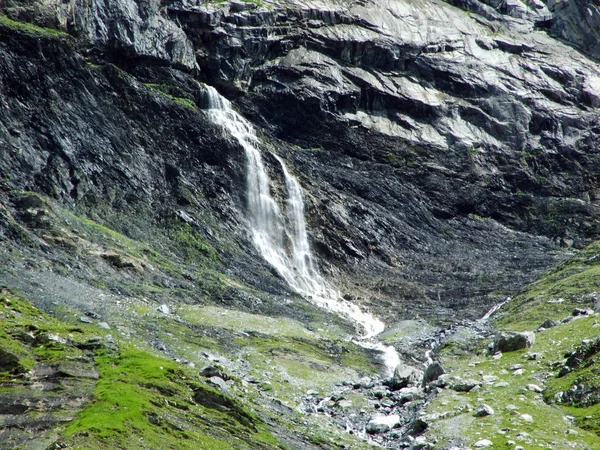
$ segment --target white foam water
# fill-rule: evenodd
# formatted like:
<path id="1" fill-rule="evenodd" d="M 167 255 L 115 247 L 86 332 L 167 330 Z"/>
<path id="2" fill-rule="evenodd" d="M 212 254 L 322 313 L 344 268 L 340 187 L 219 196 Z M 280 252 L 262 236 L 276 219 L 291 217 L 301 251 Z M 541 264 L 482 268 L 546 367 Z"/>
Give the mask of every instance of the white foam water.
<path id="1" fill-rule="evenodd" d="M 229 132 L 240 144 L 245 152 L 247 164 L 247 176 L 248 218 L 253 242 L 265 260 L 272 265 L 293 289 L 314 304 L 352 321 L 360 328 L 360 337 L 354 341 L 364 347 L 382 352 L 382 358 L 390 374 L 399 363 L 399 356 L 393 347 L 385 346 L 373 339 L 386 328 L 383 323 L 372 315 L 363 311 L 356 305 L 341 298 L 338 291 L 319 273 L 315 260 L 310 248 L 304 216 L 304 204 L 302 188 L 298 182 L 290 173 L 282 159 L 273 155 L 280 165 L 285 183 L 287 198 L 283 212 L 270 193 L 269 177 L 258 148 L 258 139 L 252 125 L 236 112 L 227 100 L 211 87 L 207 87 L 206 97 L 208 113 L 213 121 Z"/>

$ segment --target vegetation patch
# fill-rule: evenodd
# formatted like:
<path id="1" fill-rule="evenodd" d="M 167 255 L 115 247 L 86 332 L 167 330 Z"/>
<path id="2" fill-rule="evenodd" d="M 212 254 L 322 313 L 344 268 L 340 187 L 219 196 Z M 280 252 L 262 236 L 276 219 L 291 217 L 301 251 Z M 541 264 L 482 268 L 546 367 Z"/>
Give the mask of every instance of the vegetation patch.
<path id="1" fill-rule="evenodd" d="M 72 38 L 69 34 L 56 29 L 41 27 L 30 23 L 17 21 L 11 19 L 4 15 L 0 15 L 0 27 L 4 27 L 12 30 L 21 32 L 30 35 L 38 37 L 44 36 L 47 37 L 55 37 Z"/>

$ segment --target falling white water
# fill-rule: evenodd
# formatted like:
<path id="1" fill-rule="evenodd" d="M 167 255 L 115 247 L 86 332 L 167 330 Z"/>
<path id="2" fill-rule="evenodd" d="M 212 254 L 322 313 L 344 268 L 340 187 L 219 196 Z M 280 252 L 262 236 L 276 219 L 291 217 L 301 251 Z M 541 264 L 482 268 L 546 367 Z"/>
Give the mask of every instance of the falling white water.
<path id="1" fill-rule="evenodd" d="M 348 319 L 356 323 L 361 329 L 362 336 L 356 342 L 364 347 L 381 351 L 388 370 L 392 372 L 399 362 L 399 357 L 394 348 L 386 346 L 372 339 L 386 328 L 383 323 L 370 314 L 360 310 L 358 306 L 341 298 L 337 290 L 320 275 L 309 245 L 304 216 L 304 206 L 302 189 L 298 182 L 289 172 L 282 159 L 273 155 L 281 165 L 287 192 L 287 199 L 283 215 L 270 193 L 269 178 L 258 148 L 258 140 L 251 124 L 231 108 L 229 101 L 220 96 L 214 88 L 207 86 L 207 108 L 212 120 L 224 128 L 238 141 L 245 151 L 247 163 L 247 187 L 249 223 L 254 243 L 266 261 L 270 263 L 294 290 L 315 304 Z"/>
<path id="2" fill-rule="evenodd" d="M 506 304 L 511 301 L 511 297 L 507 297 L 504 301 L 499 303 L 495 305 L 483 316 L 478 320 L 480 322 L 484 322 L 488 321 L 490 317 Z"/>

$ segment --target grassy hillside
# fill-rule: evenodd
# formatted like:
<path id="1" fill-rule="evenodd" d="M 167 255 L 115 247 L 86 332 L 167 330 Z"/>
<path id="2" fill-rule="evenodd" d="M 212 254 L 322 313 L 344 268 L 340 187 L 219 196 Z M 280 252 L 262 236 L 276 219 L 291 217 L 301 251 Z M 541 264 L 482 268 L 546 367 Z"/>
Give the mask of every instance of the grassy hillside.
<path id="1" fill-rule="evenodd" d="M 600 449 L 600 327 L 598 314 L 592 310 L 598 306 L 600 242 L 595 242 L 527 287 L 494 316 L 493 325 L 500 330 L 535 331 L 535 343 L 529 348 L 493 356 L 488 348 L 495 333 L 491 330 L 476 332 L 472 329 L 458 327 L 440 349 L 440 358 L 449 372 L 448 379 L 458 378 L 475 382 L 475 387 L 467 393 L 444 388 L 427 410 L 430 423 L 427 435 L 439 443 L 459 442 L 471 447 L 478 443 L 483 446 L 488 439 L 494 449 L 534 448 L 563 449 Z M 475 417 L 475 412 L 482 403 L 491 406 L 495 413 L 482 417 Z M 554 322 L 545 323 L 549 328 L 538 328 L 547 318 Z"/>

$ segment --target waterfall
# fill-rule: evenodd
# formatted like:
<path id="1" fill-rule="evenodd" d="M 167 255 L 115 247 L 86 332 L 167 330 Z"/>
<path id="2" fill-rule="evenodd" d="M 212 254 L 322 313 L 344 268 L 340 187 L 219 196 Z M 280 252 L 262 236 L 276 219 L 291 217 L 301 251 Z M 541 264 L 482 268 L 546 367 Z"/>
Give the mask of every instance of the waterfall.
<path id="1" fill-rule="evenodd" d="M 371 340 L 385 329 L 384 323 L 363 311 L 356 305 L 341 298 L 338 292 L 319 272 L 309 244 L 304 215 L 304 204 L 302 188 L 296 179 L 291 175 L 282 159 L 273 155 L 280 165 L 283 173 L 287 197 L 284 212 L 270 194 L 269 178 L 259 150 L 259 142 L 252 125 L 234 110 L 228 101 L 213 88 L 207 85 L 206 104 L 207 111 L 213 122 L 225 129 L 239 142 L 245 152 L 247 173 L 248 219 L 253 242 L 265 260 L 274 267 L 290 287 L 316 305 L 355 322 L 361 330 L 361 336 L 356 342 L 364 347 L 382 351 L 384 361 L 389 371 L 393 371 L 400 360 L 394 348 Z"/>

